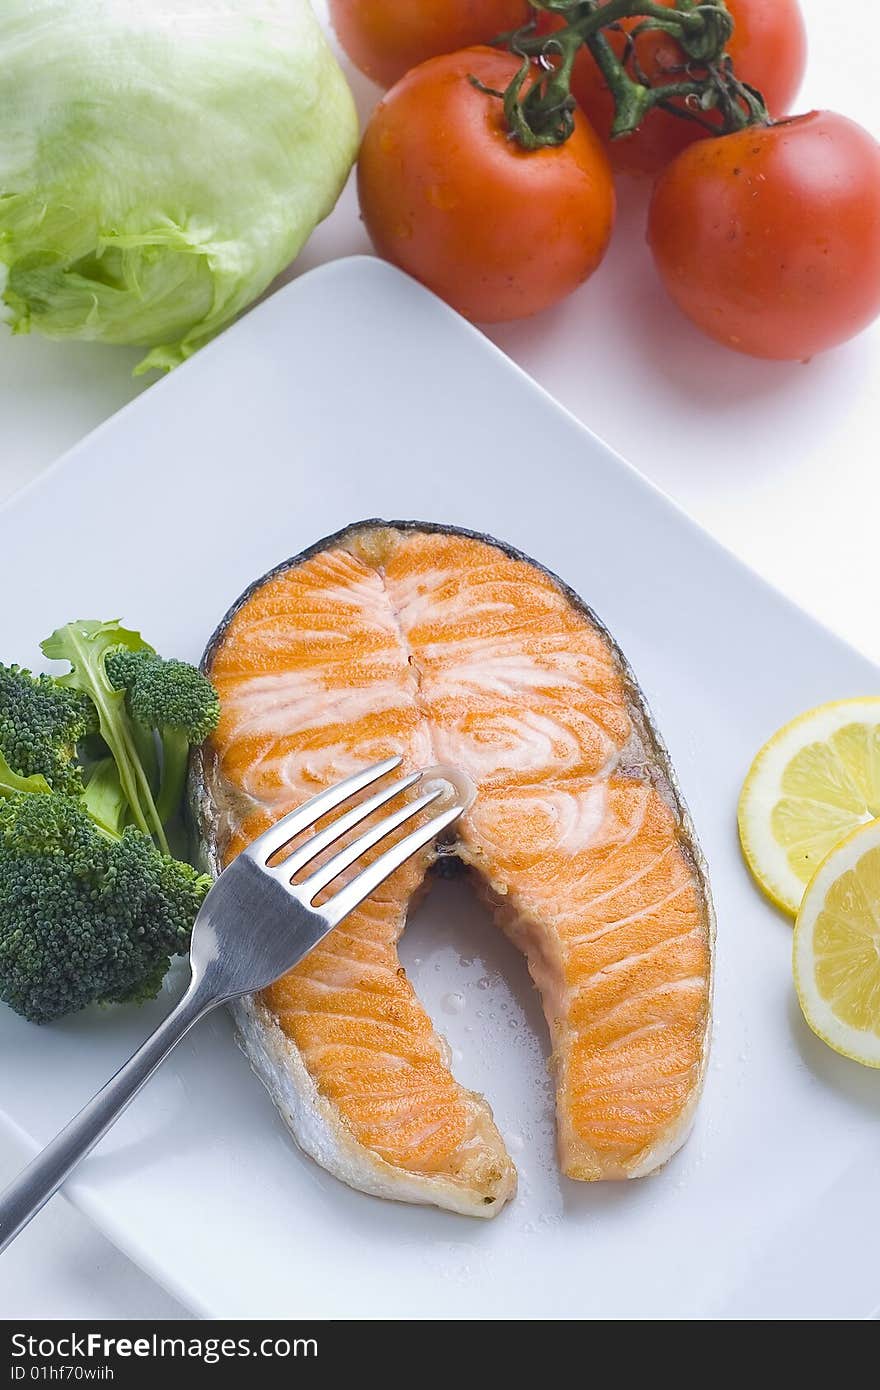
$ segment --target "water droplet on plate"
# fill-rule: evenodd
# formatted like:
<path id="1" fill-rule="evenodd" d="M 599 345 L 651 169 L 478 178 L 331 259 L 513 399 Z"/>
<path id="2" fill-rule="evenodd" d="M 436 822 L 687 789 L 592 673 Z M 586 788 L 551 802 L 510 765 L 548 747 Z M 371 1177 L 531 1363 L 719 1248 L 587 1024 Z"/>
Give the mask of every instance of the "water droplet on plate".
<path id="1" fill-rule="evenodd" d="M 453 992 L 445 995 L 441 1002 L 441 1006 L 448 1014 L 461 1014 L 464 1010 L 466 1006 L 466 1001 L 464 995 L 459 992 Z"/>

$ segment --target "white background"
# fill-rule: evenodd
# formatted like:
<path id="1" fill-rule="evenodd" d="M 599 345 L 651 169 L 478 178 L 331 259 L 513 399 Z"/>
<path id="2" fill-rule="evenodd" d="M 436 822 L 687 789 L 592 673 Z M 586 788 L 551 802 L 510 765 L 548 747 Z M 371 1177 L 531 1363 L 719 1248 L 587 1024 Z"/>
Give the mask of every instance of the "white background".
<path id="1" fill-rule="evenodd" d="M 880 323 L 854 342 L 808 364 L 771 364 L 741 358 L 704 340 L 666 303 L 642 239 L 647 188 L 622 187 L 617 233 L 608 257 L 595 278 L 562 305 L 536 319 L 491 330 L 492 338 L 566 406 L 764 575 L 873 658 L 880 661 L 876 574 L 880 481 Z M 0 498 L 10 494 L 148 384 L 130 377 L 136 351 L 51 343 L 0 336 Z M 62 1202 L 56 1200 L 19 1239 L 0 1264 L 0 1306 L 4 1317 L 184 1317 L 183 1311 Z M 880 109 L 869 41 L 856 22 L 860 15 L 819 0 L 802 0 L 812 51 L 799 109 L 823 105 L 846 112 L 880 135 Z M 296 274 L 333 257 L 369 250 L 351 184 L 330 219 L 317 230 L 296 265 Z M 0 1184 L 9 1179 L 24 1155 L 5 1133 L 0 1136 Z M 376 89 L 347 68 L 364 117 L 377 97 Z"/>

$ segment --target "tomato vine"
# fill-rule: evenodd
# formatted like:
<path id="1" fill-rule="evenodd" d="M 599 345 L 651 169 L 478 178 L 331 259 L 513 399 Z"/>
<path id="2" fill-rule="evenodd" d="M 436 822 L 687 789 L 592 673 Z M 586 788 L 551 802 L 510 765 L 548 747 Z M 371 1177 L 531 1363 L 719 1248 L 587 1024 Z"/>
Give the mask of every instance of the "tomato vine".
<path id="1" fill-rule="evenodd" d="M 762 93 L 737 77 L 726 48 L 735 24 L 723 0 L 678 0 L 676 9 L 643 0 L 529 0 L 535 14 L 528 24 L 496 41 L 522 60 L 520 68 L 504 92 L 487 88 L 474 76 L 472 84 L 503 101 L 507 126 L 521 147 L 530 150 L 563 144 L 573 133 L 577 106 L 570 87 L 577 53 L 586 46 L 601 71 L 615 104 L 612 139 L 634 132 L 652 109 L 659 108 L 702 125 L 716 134 L 730 133 L 750 125 L 771 123 Z M 670 83 L 652 84 L 638 65 L 635 39 L 652 29 L 673 36 L 682 51 L 682 65 Z M 627 29 L 623 52 L 619 57 L 604 31 L 620 31 L 620 20 L 640 21 Z M 542 13 L 562 22 L 549 32 L 539 24 Z"/>

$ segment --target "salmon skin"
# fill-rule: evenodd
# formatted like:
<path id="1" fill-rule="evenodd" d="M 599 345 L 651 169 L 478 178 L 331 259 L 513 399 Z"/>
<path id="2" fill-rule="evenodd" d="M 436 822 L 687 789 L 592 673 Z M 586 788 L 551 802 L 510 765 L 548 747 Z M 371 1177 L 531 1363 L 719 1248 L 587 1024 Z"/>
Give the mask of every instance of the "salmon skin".
<path id="1" fill-rule="evenodd" d="M 315 793 L 369 763 L 399 753 L 407 770 L 440 764 L 459 768 L 476 788 L 473 803 L 455 827 L 453 851 L 474 875 L 499 924 L 522 950 L 541 997 L 552 1040 L 560 1166 L 566 1177 L 583 1180 L 642 1177 L 660 1167 L 683 1142 L 691 1125 L 705 1072 L 710 1024 L 714 920 L 705 866 L 670 764 L 633 674 L 610 633 L 571 588 L 523 554 L 493 539 L 445 525 L 369 520 L 330 536 L 249 586 L 210 640 L 202 665 L 220 691 L 219 728 L 193 762 L 193 807 L 206 859 L 215 873 L 264 828 Z M 409 908 L 437 854 L 436 847 L 406 865 L 282 981 L 235 1006 L 241 1044 L 302 1148 L 330 1172 L 364 1192 L 492 1217 L 515 1192 L 516 1172 L 485 1100 L 457 1084 L 448 1053 L 399 963 L 396 946 Z"/>

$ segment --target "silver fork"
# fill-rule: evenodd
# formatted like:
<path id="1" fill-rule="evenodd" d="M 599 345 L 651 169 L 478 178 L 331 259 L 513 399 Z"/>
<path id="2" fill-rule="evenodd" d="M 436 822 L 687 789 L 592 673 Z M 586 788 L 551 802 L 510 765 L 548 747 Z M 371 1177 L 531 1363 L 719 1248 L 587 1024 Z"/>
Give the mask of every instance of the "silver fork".
<path id="1" fill-rule="evenodd" d="M 456 802 L 404 836 L 319 907 L 313 904 L 317 896 L 373 847 L 443 795 L 443 786 L 422 794 L 368 829 L 297 884 L 291 880 L 327 848 L 379 808 L 417 783 L 425 773 L 415 772 L 387 785 L 318 832 L 281 862 L 270 863 L 293 840 L 338 806 L 398 768 L 403 760 L 394 756 L 371 766 L 309 800 L 258 837 L 217 877 L 195 920 L 190 951 L 191 983 L 179 1003 L 134 1055 L 0 1195 L 0 1252 L 14 1239 L 116 1121 L 167 1055 L 198 1021 L 214 1008 L 239 996 L 265 988 L 300 962 L 324 937 L 414 853 L 446 829 L 465 808 Z"/>

